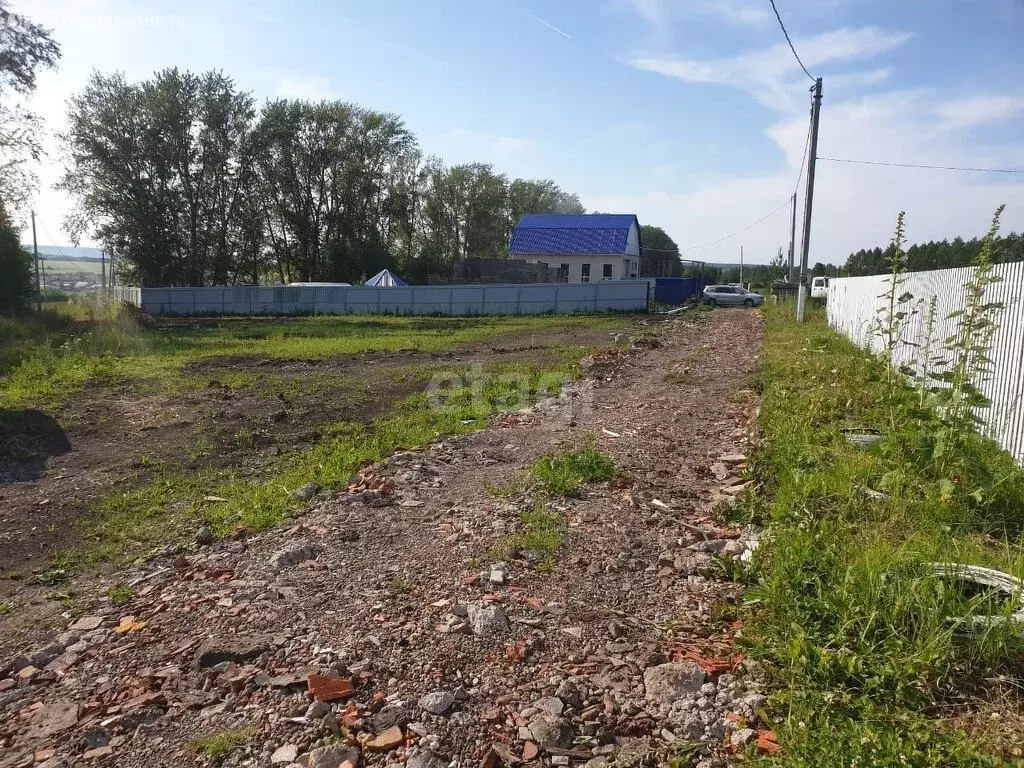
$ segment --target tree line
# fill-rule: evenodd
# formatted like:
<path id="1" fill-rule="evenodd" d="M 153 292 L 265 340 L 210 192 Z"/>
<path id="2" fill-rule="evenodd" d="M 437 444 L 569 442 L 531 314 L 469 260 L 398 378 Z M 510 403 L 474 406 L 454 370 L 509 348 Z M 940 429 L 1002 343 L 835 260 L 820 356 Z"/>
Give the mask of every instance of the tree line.
<path id="1" fill-rule="evenodd" d="M 983 239 L 975 238 L 968 240 L 958 237 L 952 240 L 932 241 L 910 246 L 905 253 L 905 267 L 907 271 L 922 271 L 969 266 L 974 262 L 984 243 Z M 853 276 L 883 274 L 891 271 L 891 246 L 885 249 L 878 247 L 871 249 L 862 249 L 850 255 L 841 270 L 842 275 Z M 1024 261 L 1024 234 L 1011 233 L 1004 236 L 995 238 L 993 242 L 993 263 Z"/>
<path id="2" fill-rule="evenodd" d="M 76 202 L 67 227 L 76 235 L 88 234 L 114 251 L 120 279 L 144 285 L 200 285 L 283 281 L 354 281 L 389 266 L 416 280 L 431 272 L 447 272 L 452 261 L 468 257 L 506 257 L 510 231 L 523 213 L 583 213 L 579 199 L 549 180 L 510 179 L 483 162 L 448 166 L 440 158 L 424 156 L 415 137 L 398 116 L 339 101 L 275 100 L 259 105 L 220 71 L 196 74 L 172 68 L 133 84 L 120 75 L 93 74 L 86 88 L 69 101 L 69 129 L 61 136 L 68 160 L 61 185 Z"/>

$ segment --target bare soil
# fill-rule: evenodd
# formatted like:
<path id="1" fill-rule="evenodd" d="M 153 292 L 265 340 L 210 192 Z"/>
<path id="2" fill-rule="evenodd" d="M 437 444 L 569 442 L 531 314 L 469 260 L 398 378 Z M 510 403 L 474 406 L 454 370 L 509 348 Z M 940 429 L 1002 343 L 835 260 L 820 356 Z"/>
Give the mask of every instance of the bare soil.
<path id="1" fill-rule="evenodd" d="M 621 764 L 668 764 L 671 758 L 693 754 L 706 766 L 722 764 L 741 725 L 758 728 L 756 683 L 739 681 L 730 603 L 740 592 L 713 557 L 739 554 L 738 531 L 723 523 L 715 505 L 737 490 L 757 400 L 751 389 L 761 338 L 761 320 L 752 310 L 723 311 L 655 323 L 659 346 L 597 355 L 571 397 L 544 401 L 528 413 L 499 416 L 490 429 L 396 455 L 365 472 L 368 485 L 394 489 L 391 493 L 336 493 L 318 496 L 298 522 L 250 538 L 215 543 L 174 558 L 159 558 L 96 581 L 80 580 L 63 622 L 89 617 L 68 635 L 49 634 L 50 647 L 25 626 L 26 604 L 0 620 L 0 766 L 65 766 L 86 756 L 95 766 L 210 764 L 196 739 L 243 733 L 218 761 L 222 765 L 284 765 L 327 744 L 349 745 L 353 763 L 438 768 L 449 761 L 488 768 L 536 760 L 536 765 L 573 764 L 612 755 Z M 545 453 L 593 444 L 613 458 L 621 473 L 611 482 L 588 486 L 578 498 L 550 498 L 527 481 L 530 463 Z M 566 522 L 565 541 L 552 568 L 539 567 L 532 554 L 505 546 L 521 527 L 520 514 L 539 504 L 558 512 Z M 668 660 L 693 664 L 705 687 L 672 700 L 655 695 L 654 677 Z M 310 672 L 352 680 L 352 697 L 308 713 Z M 508 619 L 489 632 L 476 632 L 465 619 L 498 608 Z M 439 714 L 426 712 L 419 698 L 429 692 L 452 693 L 454 701 Z M 132 585 L 123 605 L 113 605 L 105 594 L 110 585 Z M 498 552 L 505 552 L 508 579 L 491 581 Z"/>
<path id="2" fill-rule="evenodd" d="M 487 342 L 454 352 L 426 353 L 414 350 L 348 355 L 325 360 L 303 360 L 244 357 L 212 358 L 187 365 L 183 372 L 206 381 L 197 391 L 153 394 L 154 384 L 143 379 L 118 386 L 90 386 L 72 398 L 54 417 L 35 409 L 5 414 L 0 426 L 0 598 L 17 588 L 26 575 L 45 566 L 54 554 L 74 549 L 81 542 L 93 500 L 145 485 L 164 472 L 190 472 L 205 469 L 235 469 L 255 478 L 281 454 L 310 447 L 328 426 L 342 422 L 370 423 L 396 401 L 424 388 L 416 370 L 433 366 L 485 364 L 492 360 L 557 364 L 559 348 L 610 343 L 609 333 L 585 329 L 532 333 L 528 338 L 498 334 Z M 220 319 L 161 320 L 161 327 L 199 327 L 230 322 Z M 234 390 L 221 382 L 237 372 L 256 374 L 256 384 Z M 423 328 L 443 328 L 448 320 L 435 318 L 423 320 Z"/>

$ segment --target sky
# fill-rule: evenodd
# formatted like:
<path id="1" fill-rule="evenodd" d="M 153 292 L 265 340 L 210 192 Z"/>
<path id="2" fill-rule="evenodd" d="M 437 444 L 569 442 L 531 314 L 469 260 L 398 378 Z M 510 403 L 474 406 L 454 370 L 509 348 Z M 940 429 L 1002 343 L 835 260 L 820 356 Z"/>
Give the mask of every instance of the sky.
<path id="1" fill-rule="evenodd" d="M 767 263 L 790 239 L 789 196 L 798 189 L 798 239 L 806 182 L 798 183 L 807 135 L 812 81 L 802 72 L 786 43 L 768 0 L 334 0 L 246 0 L 17 0 L 12 6 L 50 28 L 64 51 L 59 70 L 42 74 L 31 105 L 55 135 L 64 123 L 65 99 L 82 89 L 91 71 L 120 72 L 137 81 L 171 65 L 195 71 L 221 69 L 258 98 L 338 99 L 401 115 L 426 152 L 455 162 L 486 161 L 510 176 L 552 179 L 594 211 L 637 214 L 642 223 L 664 227 L 689 259 L 736 262 L 742 245 L 748 263 Z M 989 168 L 1024 169 L 1024 0 L 776 0 L 782 19 L 807 70 L 824 79 L 818 157 Z M 1024 174 L 955 172 L 845 164 L 818 160 L 809 261 L 842 263 L 851 251 L 888 244 L 898 211 L 905 209 L 910 242 L 983 234 L 998 203 L 1006 203 L 1003 230 L 1024 230 Z M 42 244 L 67 244 L 61 223 L 72 202 L 52 187 L 61 174 L 59 141 L 51 134 L 36 203 Z"/>

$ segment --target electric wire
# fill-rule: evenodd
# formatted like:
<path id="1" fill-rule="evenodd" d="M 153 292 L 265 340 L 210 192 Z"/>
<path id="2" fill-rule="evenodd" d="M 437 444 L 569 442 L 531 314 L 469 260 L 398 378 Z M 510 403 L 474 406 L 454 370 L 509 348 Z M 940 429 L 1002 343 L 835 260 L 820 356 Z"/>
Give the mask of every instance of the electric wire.
<path id="1" fill-rule="evenodd" d="M 1024 174 L 1024 169 L 991 168 L 948 166 L 908 163 L 889 162 L 854 159 L 847 159 L 818 156 L 817 160 L 850 164 L 857 164 L 892 167 L 926 169 L 970 172 Z"/>
<path id="2" fill-rule="evenodd" d="M 774 0 L 770 0 L 770 2 L 781 29 L 790 48 L 797 62 L 806 75 L 813 81 L 817 80 L 807 69 L 797 53 L 783 22 L 776 6 Z"/>

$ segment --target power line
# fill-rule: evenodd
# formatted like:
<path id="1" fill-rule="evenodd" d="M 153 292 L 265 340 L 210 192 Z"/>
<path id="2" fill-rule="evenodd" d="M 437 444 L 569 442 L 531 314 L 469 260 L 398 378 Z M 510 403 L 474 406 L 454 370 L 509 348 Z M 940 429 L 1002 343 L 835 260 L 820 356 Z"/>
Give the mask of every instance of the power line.
<path id="1" fill-rule="evenodd" d="M 61 255 L 66 259 L 70 258 L 70 257 L 61 246 L 57 245 L 56 241 L 49 232 L 45 226 L 45 224 L 37 213 L 36 218 L 47 237 L 49 238 L 54 248 L 56 248 Z"/>
<path id="2" fill-rule="evenodd" d="M 851 164 L 858 164 L 893 167 L 928 169 L 971 172 L 1024 174 L 1024 169 L 985 168 L 946 166 L 905 163 L 876 161 L 853 159 L 846 159 L 818 156 L 817 159 L 827 161 Z"/>
<path id="3" fill-rule="evenodd" d="M 774 0 L 770 0 L 774 12 L 788 44 L 797 62 L 806 75 L 813 81 L 816 79 L 806 68 L 798 55 L 792 42 L 784 25 L 778 10 L 777 9 Z"/>
<path id="4" fill-rule="evenodd" d="M 757 225 L 790 204 L 790 198 L 788 197 L 781 204 L 745 227 L 716 240 L 706 243 L 681 249 L 679 253 L 683 253 L 717 244 L 743 233 Z"/>
<path id="5" fill-rule="evenodd" d="M 807 134 L 805 140 L 805 146 L 803 152 L 801 164 L 794 190 L 794 194 L 799 193 L 799 187 L 808 156 L 808 147 L 810 142 L 811 132 L 811 122 L 809 121 Z"/>

